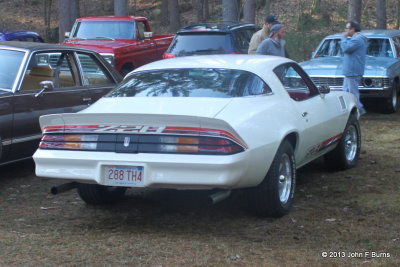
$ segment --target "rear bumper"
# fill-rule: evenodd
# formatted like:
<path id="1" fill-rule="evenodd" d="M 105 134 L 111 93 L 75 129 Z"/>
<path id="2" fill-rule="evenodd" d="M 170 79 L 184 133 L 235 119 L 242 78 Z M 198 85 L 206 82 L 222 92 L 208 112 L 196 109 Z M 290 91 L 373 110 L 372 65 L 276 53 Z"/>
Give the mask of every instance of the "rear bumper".
<path id="1" fill-rule="evenodd" d="M 105 181 L 104 166 L 110 165 L 129 166 L 143 166 L 144 170 L 144 187 L 187 189 L 234 188 L 251 186 L 255 183 L 248 177 L 251 172 L 249 166 L 248 151 L 228 156 L 181 155 L 161 154 L 133 154 L 101 152 L 71 151 L 59 151 L 38 149 L 33 157 L 36 165 L 36 176 L 56 178 L 88 183 L 93 183 L 105 185 Z"/>

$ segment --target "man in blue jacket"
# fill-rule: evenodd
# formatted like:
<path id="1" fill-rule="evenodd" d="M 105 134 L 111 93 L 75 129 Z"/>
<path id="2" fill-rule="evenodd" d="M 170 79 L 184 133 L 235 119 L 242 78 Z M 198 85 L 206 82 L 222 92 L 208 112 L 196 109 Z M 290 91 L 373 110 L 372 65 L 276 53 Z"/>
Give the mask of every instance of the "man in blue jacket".
<path id="1" fill-rule="evenodd" d="M 340 45 L 342 50 L 344 54 L 343 61 L 343 69 L 342 69 L 344 77 L 343 90 L 352 93 L 356 96 L 358 108 L 361 115 L 366 113 L 365 109 L 360 101 L 360 94 L 358 88 L 359 84 L 364 73 L 365 65 L 365 60 L 367 48 L 367 39 L 359 33 L 361 29 L 360 25 L 355 22 L 351 21 L 346 24 L 345 32 L 342 37 Z"/>

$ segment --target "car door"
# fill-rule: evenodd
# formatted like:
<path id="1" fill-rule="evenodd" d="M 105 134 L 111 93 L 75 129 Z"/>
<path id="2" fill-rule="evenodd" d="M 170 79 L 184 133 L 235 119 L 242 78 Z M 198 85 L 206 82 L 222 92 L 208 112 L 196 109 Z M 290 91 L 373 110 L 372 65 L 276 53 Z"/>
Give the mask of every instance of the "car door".
<path id="1" fill-rule="evenodd" d="M 7 161 L 8 156 L 10 148 L 12 137 L 12 123 L 13 115 L 12 110 L 13 110 L 12 106 L 13 102 L 13 94 L 11 90 L 0 90 L 0 164 Z"/>
<path id="2" fill-rule="evenodd" d="M 14 95 L 14 103 L 13 136 L 11 150 L 11 155 L 12 159 L 19 159 L 31 156 L 36 149 L 41 136 L 41 132 L 38 119 L 41 115 L 57 113 L 63 113 L 76 112 L 86 107 L 91 101 L 87 87 L 83 87 L 73 51 L 47 51 L 34 53 L 30 58 L 21 82 L 18 89 Z M 54 85 L 54 90 L 49 90 L 39 93 L 40 89 L 40 82 L 48 82 Z"/>
<path id="3" fill-rule="evenodd" d="M 299 147 L 296 157 L 299 165 L 310 161 L 321 155 L 328 146 L 339 140 L 347 120 L 346 116 L 347 112 L 344 105 L 343 107 L 344 99 L 336 94 L 332 94 L 320 95 L 318 90 L 304 71 L 296 63 L 289 63 L 278 67 L 274 71 L 280 79 L 286 90 L 291 98 L 297 112 L 302 126 L 299 130 Z"/>

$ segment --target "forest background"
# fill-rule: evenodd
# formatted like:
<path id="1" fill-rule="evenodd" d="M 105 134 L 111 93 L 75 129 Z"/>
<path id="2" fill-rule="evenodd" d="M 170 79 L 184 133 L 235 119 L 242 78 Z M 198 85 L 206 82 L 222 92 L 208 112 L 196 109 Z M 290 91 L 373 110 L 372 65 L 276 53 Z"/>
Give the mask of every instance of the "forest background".
<path id="1" fill-rule="evenodd" d="M 294 60 L 301 61 L 308 59 L 315 48 L 323 37 L 329 34 L 343 31 L 345 24 L 349 17 L 350 6 L 354 0 L 288 0 L 284 1 L 274 0 L 255 0 L 255 23 L 261 26 L 267 12 L 278 16 L 280 21 L 286 25 L 287 29 L 286 41 L 289 53 Z M 59 42 L 59 13 L 59 0 L 0 0 L 0 31 L 11 30 L 31 30 L 39 33 L 45 38 L 46 42 Z M 144 16 L 149 19 L 154 33 L 176 33 L 165 16 L 165 0 L 126 0 L 128 15 Z M 171 0 L 178 3 L 179 15 L 179 26 L 184 26 L 206 20 L 211 21 L 223 20 L 223 4 L 225 0 L 206 0 L 209 9 L 204 13 L 199 15 L 198 0 Z M 79 17 L 93 16 L 114 15 L 114 0 L 80 0 L 79 5 Z M 360 5 L 357 9 L 361 16 L 361 25 L 363 29 L 377 29 L 377 3 L 383 0 L 358 0 Z M 386 10 L 386 28 L 391 29 L 399 29 L 400 0 L 385 0 Z M 239 6 L 239 16 L 243 21 L 243 8 L 246 0 L 241 0 Z"/>

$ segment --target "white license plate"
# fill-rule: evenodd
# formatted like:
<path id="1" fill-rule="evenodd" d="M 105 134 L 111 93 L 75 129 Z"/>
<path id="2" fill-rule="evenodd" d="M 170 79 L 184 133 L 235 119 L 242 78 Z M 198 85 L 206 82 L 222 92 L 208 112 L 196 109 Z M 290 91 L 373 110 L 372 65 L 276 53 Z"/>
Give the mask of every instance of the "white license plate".
<path id="1" fill-rule="evenodd" d="M 103 178 L 106 185 L 114 186 L 143 187 L 144 185 L 144 166 L 123 166 L 113 165 L 111 166 L 104 166 Z"/>

